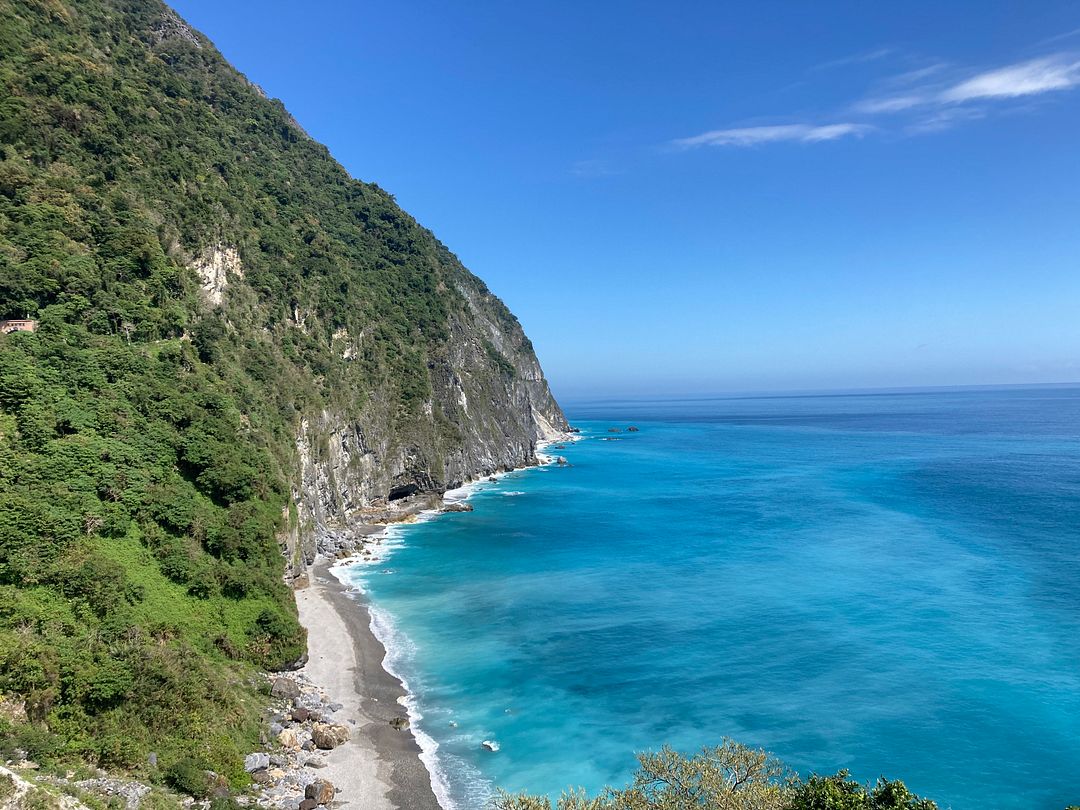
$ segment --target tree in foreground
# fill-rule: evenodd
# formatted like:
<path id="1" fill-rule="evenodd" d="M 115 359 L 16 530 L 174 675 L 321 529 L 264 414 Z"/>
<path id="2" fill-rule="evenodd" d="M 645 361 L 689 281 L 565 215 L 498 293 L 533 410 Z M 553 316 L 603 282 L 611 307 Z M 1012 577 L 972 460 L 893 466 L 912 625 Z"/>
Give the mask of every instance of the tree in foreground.
<path id="1" fill-rule="evenodd" d="M 565 792 L 555 803 L 554 810 L 938 810 L 935 803 L 912 794 L 902 782 L 880 779 L 874 787 L 868 788 L 850 779 L 847 770 L 832 776 L 813 775 L 802 781 L 779 760 L 765 751 L 750 748 L 726 739 L 719 747 L 704 749 L 700 754 L 685 756 L 665 747 L 658 752 L 638 755 L 639 766 L 630 785 L 622 789 L 608 788 L 593 798 L 581 790 Z M 550 797 L 502 793 L 493 800 L 494 810 L 553 810 Z"/>

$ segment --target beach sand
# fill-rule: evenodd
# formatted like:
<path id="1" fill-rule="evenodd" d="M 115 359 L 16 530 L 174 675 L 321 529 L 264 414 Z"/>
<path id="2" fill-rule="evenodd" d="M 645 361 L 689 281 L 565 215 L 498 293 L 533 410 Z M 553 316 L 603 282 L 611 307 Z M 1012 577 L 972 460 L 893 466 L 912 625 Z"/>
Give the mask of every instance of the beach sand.
<path id="1" fill-rule="evenodd" d="M 329 572 L 330 561 L 319 557 L 311 569 L 309 586 L 295 592 L 300 620 L 308 631 L 309 661 L 302 671 L 333 700 L 345 708 L 334 716 L 336 721 L 343 716 L 352 733 L 350 741 L 329 752 L 326 766 L 318 774 L 340 789 L 335 806 L 368 810 L 441 810 L 431 785 L 429 772 L 419 757 L 421 750 L 410 730 L 395 730 L 388 721 L 407 714 L 399 699 L 406 694 L 399 680 L 382 668 L 386 650 L 370 630 L 370 617 L 364 602 L 356 597 Z"/>

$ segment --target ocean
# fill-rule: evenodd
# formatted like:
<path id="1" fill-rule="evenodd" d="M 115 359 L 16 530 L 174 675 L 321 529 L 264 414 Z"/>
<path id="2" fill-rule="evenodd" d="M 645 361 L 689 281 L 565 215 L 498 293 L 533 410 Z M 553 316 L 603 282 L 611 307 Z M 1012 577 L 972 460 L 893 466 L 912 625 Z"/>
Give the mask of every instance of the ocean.
<path id="1" fill-rule="evenodd" d="M 1058 810 L 1080 801 L 1080 386 L 808 396 L 580 402 L 566 408 L 583 439 L 558 451 L 572 466 L 526 469 L 474 487 L 471 511 L 391 529 L 384 559 L 344 571 L 371 599 L 374 628 L 389 648 L 388 666 L 408 683 L 422 743 L 444 805 L 465 810 L 482 807 L 496 788 L 556 795 L 567 786 L 622 786 L 635 768 L 634 753 L 663 745 L 690 752 L 728 738 L 769 749 L 802 773 L 847 769 L 862 782 L 889 776 L 955 810 Z"/>

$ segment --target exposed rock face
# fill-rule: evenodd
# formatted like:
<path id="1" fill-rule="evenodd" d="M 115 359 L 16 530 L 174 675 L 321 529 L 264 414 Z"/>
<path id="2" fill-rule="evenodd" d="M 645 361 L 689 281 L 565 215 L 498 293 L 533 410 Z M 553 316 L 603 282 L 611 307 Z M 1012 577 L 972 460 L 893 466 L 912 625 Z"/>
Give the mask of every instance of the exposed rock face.
<path id="1" fill-rule="evenodd" d="M 210 302 L 216 306 L 221 304 L 224 296 L 224 291 L 230 280 L 230 276 L 243 279 L 243 270 L 238 251 L 235 247 L 220 245 L 207 249 L 190 267 L 196 272 L 202 283 L 202 288 Z"/>
<path id="2" fill-rule="evenodd" d="M 570 427 L 550 391 L 533 349 L 516 319 L 487 291 L 464 281 L 458 287 L 464 306 L 450 317 L 450 337 L 443 352 L 428 362 L 432 391 L 418 418 L 403 426 L 384 404 L 391 398 L 375 395 L 355 414 L 325 411 L 302 418 L 297 444 L 301 475 L 294 494 L 300 521 L 283 539 L 292 577 L 299 577 L 318 551 L 336 555 L 358 540 L 350 535 L 356 525 L 391 521 L 410 505 L 434 506 L 445 490 L 495 472 L 537 464 L 536 443 L 565 437 Z"/>

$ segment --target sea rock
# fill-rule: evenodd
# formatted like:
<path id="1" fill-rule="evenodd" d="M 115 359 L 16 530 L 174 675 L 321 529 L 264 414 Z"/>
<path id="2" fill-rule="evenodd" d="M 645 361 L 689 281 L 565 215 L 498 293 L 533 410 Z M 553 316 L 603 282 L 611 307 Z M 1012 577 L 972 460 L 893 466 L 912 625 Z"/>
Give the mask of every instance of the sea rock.
<path id="1" fill-rule="evenodd" d="M 317 748 L 324 750 L 329 750 L 335 748 L 348 740 L 350 736 L 349 730 L 346 726 L 333 724 L 317 723 L 312 728 L 312 741 Z"/>
<path id="2" fill-rule="evenodd" d="M 287 678 L 279 677 L 274 680 L 271 687 L 271 696 L 275 698 L 284 699 L 294 699 L 300 696 L 300 690 L 299 686 L 294 680 Z"/>
<path id="3" fill-rule="evenodd" d="M 629 432 L 639 432 L 639 428 L 635 426 L 631 426 L 627 428 L 628 433 Z"/>
<path id="4" fill-rule="evenodd" d="M 448 502 L 439 511 L 443 513 L 468 512 L 472 512 L 474 508 L 472 504 L 465 502 Z"/>
<path id="5" fill-rule="evenodd" d="M 327 780 L 319 778 L 315 780 L 306 786 L 305 791 L 305 798 L 314 800 L 317 805 L 325 805 L 333 801 L 336 792 L 333 784 Z"/>
<path id="6" fill-rule="evenodd" d="M 400 716 L 391 719 L 389 723 L 392 727 L 398 730 L 403 730 L 409 728 L 410 724 L 410 720 L 406 717 Z"/>
<path id="7" fill-rule="evenodd" d="M 500 746 L 498 742 L 493 740 L 484 740 L 481 744 L 483 748 L 487 749 L 487 750 L 492 752 L 496 752 L 500 750 Z"/>
<path id="8" fill-rule="evenodd" d="M 253 753 L 246 756 L 244 760 L 244 768 L 249 774 L 259 770 L 263 770 L 269 767 L 269 755 L 266 753 Z"/>

